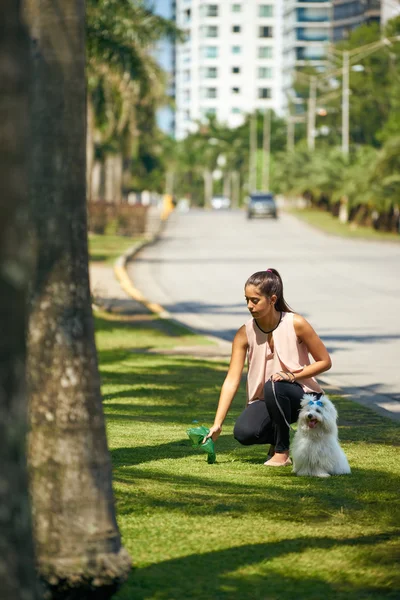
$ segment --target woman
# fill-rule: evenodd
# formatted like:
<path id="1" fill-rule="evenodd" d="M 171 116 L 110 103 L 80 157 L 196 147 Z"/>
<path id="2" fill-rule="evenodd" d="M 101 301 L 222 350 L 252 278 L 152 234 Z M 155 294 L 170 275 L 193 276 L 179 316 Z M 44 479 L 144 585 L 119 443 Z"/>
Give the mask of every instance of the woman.
<path id="1" fill-rule="evenodd" d="M 223 423 L 239 386 L 245 360 L 248 355 L 247 406 L 235 424 L 234 436 L 243 445 L 271 443 L 269 459 L 263 464 L 274 467 L 291 465 L 289 454 L 289 424 L 297 421 L 301 398 L 307 392 L 319 397 L 323 392 L 314 377 L 330 369 L 331 361 L 328 351 L 310 324 L 301 316 L 293 312 L 284 300 L 282 279 L 274 268 L 252 274 L 245 284 L 245 299 L 252 318 L 237 331 L 233 342 L 231 359 L 228 373 L 222 387 L 214 423 L 206 439 L 210 436 L 215 441 L 221 433 Z M 310 364 L 309 353 L 315 362 Z"/>

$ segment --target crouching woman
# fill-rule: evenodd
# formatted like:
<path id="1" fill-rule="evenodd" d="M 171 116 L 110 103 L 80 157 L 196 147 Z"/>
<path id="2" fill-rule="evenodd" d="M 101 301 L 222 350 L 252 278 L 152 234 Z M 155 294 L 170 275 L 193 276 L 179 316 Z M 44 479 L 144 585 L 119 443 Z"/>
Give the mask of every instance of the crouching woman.
<path id="1" fill-rule="evenodd" d="M 284 300 L 282 279 L 274 268 L 252 274 L 245 284 L 245 297 L 251 319 L 237 331 L 233 343 L 229 370 L 222 386 L 214 423 L 206 439 L 210 436 L 215 441 L 221 433 L 222 426 L 238 388 L 247 355 L 248 361 L 247 390 L 247 405 L 235 424 L 234 436 L 242 445 L 263 444 L 271 445 L 265 465 L 272 467 L 286 466 L 292 464 L 289 455 L 289 424 L 297 421 L 301 399 L 305 392 L 319 398 L 323 392 L 315 377 L 331 368 L 331 359 L 325 346 L 310 324 L 301 316 L 293 312 Z M 310 354 L 315 362 L 310 363 Z"/>

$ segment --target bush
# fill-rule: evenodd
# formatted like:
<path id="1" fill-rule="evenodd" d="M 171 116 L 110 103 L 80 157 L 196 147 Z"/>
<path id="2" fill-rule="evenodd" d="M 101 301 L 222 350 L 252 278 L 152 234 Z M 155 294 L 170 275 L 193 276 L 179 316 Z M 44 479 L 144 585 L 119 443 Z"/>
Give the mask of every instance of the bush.
<path id="1" fill-rule="evenodd" d="M 100 234 L 112 234 L 128 236 L 141 235 L 146 234 L 146 227 L 148 207 L 139 204 L 135 205 L 122 204 L 118 204 L 102 201 L 97 201 L 88 203 L 88 228 L 89 232 Z"/>

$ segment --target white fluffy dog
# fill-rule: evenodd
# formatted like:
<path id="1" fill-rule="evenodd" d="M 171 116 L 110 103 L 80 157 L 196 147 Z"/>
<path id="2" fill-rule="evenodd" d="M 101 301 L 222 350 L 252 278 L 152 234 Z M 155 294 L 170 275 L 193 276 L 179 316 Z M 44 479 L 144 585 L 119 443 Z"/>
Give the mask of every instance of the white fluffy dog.
<path id="1" fill-rule="evenodd" d="M 327 477 L 334 475 L 349 474 L 351 471 L 346 457 L 339 444 L 337 424 L 337 411 L 330 399 L 324 395 L 318 401 L 314 396 L 305 394 L 301 402 L 301 410 L 299 414 L 297 430 L 295 434 L 292 447 L 293 471 L 297 476 L 306 476 Z"/>

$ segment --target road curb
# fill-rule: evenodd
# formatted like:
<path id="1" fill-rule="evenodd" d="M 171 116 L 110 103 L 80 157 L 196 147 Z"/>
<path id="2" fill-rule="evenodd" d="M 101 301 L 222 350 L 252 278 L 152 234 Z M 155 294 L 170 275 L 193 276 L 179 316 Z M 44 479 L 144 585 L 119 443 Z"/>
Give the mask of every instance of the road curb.
<path id="1" fill-rule="evenodd" d="M 115 262 L 113 267 L 115 275 L 122 288 L 130 297 L 143 305 L 151 312 L 162 318 L 171 318 L 170 314 L 161 305 L 152 302 L 145 298 L 141 292 L 134 286 L 128 274 L 126 266 L 128 262 L 132 260 L 143 248 L 154 243 L 158 240 L 166 221 L 162 220 L 157 232 L 153 235 L 147 237 L 126 250 Z"/>
<path id="2" fill-rule="evenodd" d="M 195 334 L 200 335 L 214 343 L 219 347 L 228 346 L 231 348 L 231 344 L 215 336 L 203 333 L 177 320 L 169 311 L 159 304 L 149 300 L 133 285 L 132 281 L 127 272 L 127 264 L 145 247 L 154 243 L 158 240 L 166 221 L 163 221 L 157 233 L 150 237 L 135 244 L 123 253 L 114 263 L 114 273 L 122 288 L 130 297 L 143 305 L 152 313 L 163 319 L 167 319 Z"/>

